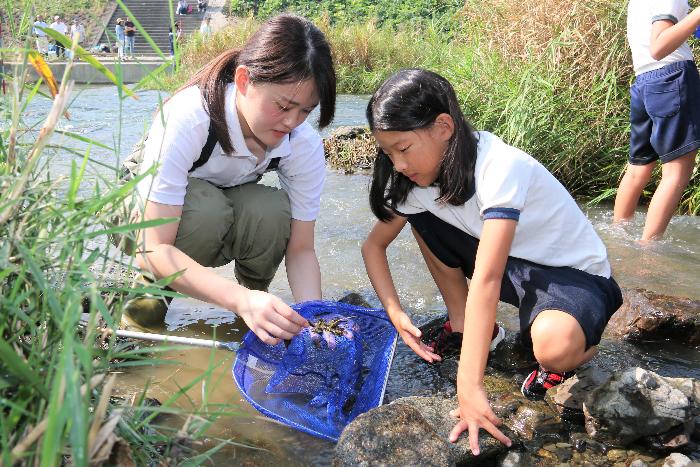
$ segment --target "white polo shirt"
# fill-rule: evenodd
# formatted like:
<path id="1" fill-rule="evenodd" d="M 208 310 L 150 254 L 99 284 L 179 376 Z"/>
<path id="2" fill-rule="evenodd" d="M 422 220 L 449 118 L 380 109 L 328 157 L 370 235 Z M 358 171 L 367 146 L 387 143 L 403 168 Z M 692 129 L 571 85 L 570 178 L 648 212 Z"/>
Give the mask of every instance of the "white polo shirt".
<path id="1" fill-rule="evenodd" d="M 43 21 L 35 21 L 34 24 L 33 33 L 38 37 L 44 37 L 47 35 L 44 31 L 39 29 L 38 27 L 47 28 L 47 24 Z"/>
<path id="2" fill-rule="evenodd" d="M 198 87 L 194 86 L 175 94 L 163 107 L 163 112 L 156 115 L 145 144 L 143 170 L 159 163 L 157 175 L 147 177 L 140 182 L 137 188 L 142 198 L 167 205 L 183 205 L 189 176 L 202 179 L 222 188 L 236 186 L 256 180 L 264 173 L 272 158 L 280 158 L 277 174 L 281 185 L 290 198 L 293 219 L 305 221 L 316 220 L 320 209 L 320 198 L 325 179 L 325 159 L 321 137 L 307 121 L 303 123 L 282 139 L 278 146 L 268 150 L 261 162 L 246 146 L 235 106 L 235 85 L 229 84 L 227 88 L 225 109 L 228 128 L 234 150 L 234 154 L 225 154 L 220 145 L 216 144 L 207 163 L 188 173 L 200 155 L 208 136 L 210 119 L 207 113 Z"/>
<path id="3" fill-rule="evenodd" d="M 636 75 L 656 69 L 672 63 L 694 59 L 687 41 L 669 55 L 658 61 L 653 58 L 650 53 L 650 46 L 652 27 L 653 23 L 660 20 L 670 20 L 675 24 L 687 16 L 689 11 L 689 5 L 687 0 L 630 0 L 628 6 L 627 29 L 627 37 L 631 49 L 634 69 Z"/>
<path id="4" fill-rule="evenodd" d="M 62 22 L 53 22 L 50 26 L 50 28 L 64 35 L 68 32 L 68 28 L 66 24 Z"/>
<path id="5" fill-rule="evenodd" d="M 548 170 L 532 157 L 520 150 L 506 144 L 496 136 L 487 132 L 478 132 L 479 139 L 475 172 L 475 193 L 464 205 L 455 206 L 436 202 L 440 190 L 436 186 L 412 188 L 404 205 L 397 206 L 397 211 L 405 215 L 428 211 L 444 221 L 476 238 L 480 239 L 485 219 L 506 218 L 518 221 L 509 255 L 543 265 L 560 267 L 567 266 L 608 278 L 611 274 L 606 248 L 589 221 L 568 192 Z"/>

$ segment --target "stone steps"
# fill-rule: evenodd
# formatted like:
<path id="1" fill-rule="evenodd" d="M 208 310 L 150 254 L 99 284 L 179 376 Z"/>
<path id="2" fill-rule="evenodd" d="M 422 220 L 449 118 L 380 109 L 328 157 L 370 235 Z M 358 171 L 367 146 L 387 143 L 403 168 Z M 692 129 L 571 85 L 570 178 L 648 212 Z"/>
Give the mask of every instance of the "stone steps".
<path id="1" fill-rule="evenodd" d="M 126 6 L 165 55 L 169 55 L 169 28 L 171 24 L 168 0 L 122 0 Z M 194 8 L 192 14 L 184 15 L 174 15 L 177 2 L 171 0 L 174 22 L 180 22 L 185 35 L 189 35 L 198 30 L 206 13 L 196 11 L 196 2 L 189 2 Z M 121 7 L 117 7 L 98 42 L 112 44 L 116 41 L 115 32 L 116 18 L 128 18 L 127 14 Z M 157 55 L 157 53 L 146 40 L 137 30 L 134 48 L 136 55 L 149 56 Z"/>

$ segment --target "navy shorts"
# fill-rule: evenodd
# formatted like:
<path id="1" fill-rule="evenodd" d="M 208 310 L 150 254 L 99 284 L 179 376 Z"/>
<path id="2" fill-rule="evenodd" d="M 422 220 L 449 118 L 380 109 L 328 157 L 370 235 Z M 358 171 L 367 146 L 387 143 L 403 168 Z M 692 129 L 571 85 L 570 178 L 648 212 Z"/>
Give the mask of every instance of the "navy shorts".
<path id="1" fill-rule="evenodd" d="M 636 77 L 631 88 L 630 115 L 631 131 L 629 163 L 633 165 L 646 165 L 659 159 L 663 164 L 700 148 L 700 76 L 694 61 L 682 61 L 669 64 L 659 69 L 643 73 Z"/>
<path id="2" fill-rule="evenodd" d="M 571 267 L 554 267 L 542 265 L 514 257 L 509 256 L 502 281 L 500 300 L 515 306 L 519 309 L 520 326 L 523 337 L 529 339 L 529 329 L 537 315 L 544 310 L 560 310 L 574 317 L 580 325 L 586 337 L 586 348 L 597 345 L 610 318 L 623 302 L 620 287 L 612 277 L 606 278 L 588 273 Z M 473 274 L 479 240 L 442 220 L 428 212 L 406 216 L 408 221 L 436 257 L 447 266 L 455 268 L 460 267 L 469 279 Z"/>

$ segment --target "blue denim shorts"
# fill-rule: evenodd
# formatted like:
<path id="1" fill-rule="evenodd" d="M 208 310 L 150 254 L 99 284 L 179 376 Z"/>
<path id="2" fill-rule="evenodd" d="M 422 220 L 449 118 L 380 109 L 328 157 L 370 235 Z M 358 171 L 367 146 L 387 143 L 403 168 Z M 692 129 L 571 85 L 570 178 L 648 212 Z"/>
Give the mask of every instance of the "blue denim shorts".
<path id="1" fill-rule="evenodd" d="M 529 341 L 529 329 L 539 313 L 545 310 L 559 310 L 571 315 L 577 320 L 586 336 L 586 349 L 598 344 L 609 319 L 622 304 L 622 296 L 620 288 L 614 279 L 595 275 L 570 267 L 554 267 L 542 265 L 518 258 L 509 256 L 502 281 L 500 300 L 518 308 L 521 333 L 525 340 Z M 472 278 L 479 240 L 440 219 L 431 213 L 424 212 L 406 216 L 413 229 L 424 241 L 432 253 L 446 266 L 462 269 L 466 277 Z"/>
<path id="2" fill-rule="evenodd" d="M 636 77 L 630 90 L 631 97 L 630 112 L 631 133 L 629 163 L 633 165 L 646 165 L 659 159 L 663 164 L 700 148 L 700 76 L 694 61 L 683 61 L 669 64 L 659 69 L 643 73 Z"/>

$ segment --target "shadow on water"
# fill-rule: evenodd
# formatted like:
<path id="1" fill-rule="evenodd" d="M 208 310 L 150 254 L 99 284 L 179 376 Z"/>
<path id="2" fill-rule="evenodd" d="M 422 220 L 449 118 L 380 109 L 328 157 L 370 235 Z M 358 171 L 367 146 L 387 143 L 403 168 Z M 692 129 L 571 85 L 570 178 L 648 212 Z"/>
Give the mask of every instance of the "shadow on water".
<path id="1" fill-rule="evenodd" d="M 166 353 L 162 358 L 177 363 L 130 370 L 120 376 L 118 391 L 123 394 L 138 392 L 150 381 L 149 396 L 163 400 L 199 375 L 212 359 L 219 364 L 206 389 L 199 385 L 188 391 L 189 403 L 196 407 L 205 393 L 209 403 L 228 404 L 236 414 L 218 419 L 207 433 L 210 437 L 251 443 L 262 451 L 228 446 L 215 455 L 214 461 L 263 465 L 283 463 L 287 465 L 325 465 L 331 461 L 333 444 L 293 430 L 263 417 L 242 398 L 231 377 L 231 368 L 235 355 L 227 351 L 183 348 Z M 607 245 L 615 276 L 622 287 L 641 287 L 662 293 L 700 299 L 697 279 L 700 275 L 700 218 L 684 216 L 674 217 L 665 240 L 643 249 L 636 242 L 643 225 L 643 213 L 639 212 L 631 225 L 612 227 L 610 208 L 583 209 Z M 365 175 L 344 175 L 329 170 L 322 200 L 322 207 L 316 230 L 316 248 L 322 268 L 324 299 L 337 299 L 350 290 L 360 293 L 374 306 L 379 306 L 366 275 L 359 248 L 374 221 L 367 202 L 369 177 Z M 160 96 L 153 91 L 139 93 L 140 100 L 125 99 L 120 115 L 117 95 L 111 87 L 83 88 L 76 98 L 71 111 L 73 119 L 62 128 L 108 144 L 121 138 L 120 158 L 113 152 L 94 147 L 92 156 L 103 163 L 113 165 L 127 154 L 149 123 Z M 404 306 L 418 325 L 444 313 L 444 304 L 406 228 L 389 250 L 392 271 Z M 690 350 L 671 343 L 635 345 L 604 340 L 597 360 L 601 366 L 616 369 L 639 365 L 667 376 L 689 376 L 700 379 L 700 349 Z M 192 299 L 175 299 L 166 318 L 167 330 L 174 334 L 197 337 L 216 336 L 219 340 L 240 341 L 246 330 L 244 323 L 230 312 Z M 436 369 L 420 362 L 408 347 L 399 341 L 386 393 L 386 401 L 409 395 L 422 395 L 440 392 L 454 395 L 454 387 L 434 387 L 439 378 Z M 354 96 L 340 96 L 334 126 L 363 124 L 366 98 Z M 292 302 L 284 268 L 280 268 L 269 290 L 288 302 Z M 516 330 L 518 325 L 516 310 L 504 304 L 499 309 L 498 319 L 509 329 Z M 58 173 L 69 173 L 72 155 L 58 154 L 54 163 Z M 233 269 L 230 265 L 217 269 L 224 277 L 233 278 Z M 40 117 L 39 103 L 33 103 L 28 110 L 30 116 Z M 276 176 L 268 173 L 262 183 L 277 184 Z M 106 169 L 96 164 L 93 175 L 105 175 Z M 79 150 L 84 150 L 82 143 L 71 143 Z"/>

